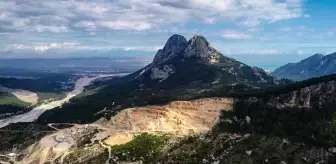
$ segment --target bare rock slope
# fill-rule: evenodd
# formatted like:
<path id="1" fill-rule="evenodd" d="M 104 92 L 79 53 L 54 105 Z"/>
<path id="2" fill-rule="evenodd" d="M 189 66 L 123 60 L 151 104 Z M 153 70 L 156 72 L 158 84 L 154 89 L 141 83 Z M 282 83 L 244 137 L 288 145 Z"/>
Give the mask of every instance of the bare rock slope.
<path id="1" fill-rule="evenodd" d="M 190 101 L 175 101 L 163 106 L 151 106 L 132 108 L 123 110 L 109 120 L 102 119 L 92 124 L 83 125 L 73 124 L 71 128 L 58 129 L 51 124 L 48 125 L 57 131 L 46 136 L 32 145 L 23 150 L 13 150 L 16 156 L 0 162 L 27 163 L 27 164 L 34 163 L 82 163 L 98 156 L 106 151 L 111 152 L 111 146 L 127 143 L 132 140 L 134 136 L 146 132 L 146 133 L 159 134 L 168 133 L 175 137 L 179 137 L 193 134 L 197 134 L 206 132 L 213 128 L 220 116 L 222 111 L 231 110 L 234 102 L 232 98 L 207 98 Z M 6 151 L 1 154 L 11 153 Z M 109 161 L 110 156 L 105 160 Z"/>

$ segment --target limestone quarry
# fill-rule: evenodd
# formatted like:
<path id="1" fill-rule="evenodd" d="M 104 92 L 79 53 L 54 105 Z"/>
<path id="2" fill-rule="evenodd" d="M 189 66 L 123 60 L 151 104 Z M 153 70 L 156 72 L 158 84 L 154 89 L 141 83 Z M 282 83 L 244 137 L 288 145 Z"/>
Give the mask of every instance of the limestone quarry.
<path id="1" fill-rule="evenodd" d="M 6 161 L 0 161 L 0 163 L 10 162 L 17 163 L 68 163 L 64 161 L 83 162 L 106 151 L 111 152 L 111 146 L 123 144 L 132 140 L 134 136 L 142 133 L 163 134 L 168 133 L 175 137 L 180 137 L 207 132 L 215 125 L 222 111 L 226 111 L 231 110 L 234 100 L 230 98 L 207 98 L 190 101 L 175 101 L 163 106 L 150 106 L 125 109 L 120 112 L 109 120 L 101 119 L 91 124 L 82 125 L 72 124 L 70 128 L 59 129 L 52 124 L 48 125 L 57 131 L 46 136 L 34 144 L 23 150 L 17 150 L 17 152 L 6 152 L 18 154 L 17 156 L 11 157 Z"/>

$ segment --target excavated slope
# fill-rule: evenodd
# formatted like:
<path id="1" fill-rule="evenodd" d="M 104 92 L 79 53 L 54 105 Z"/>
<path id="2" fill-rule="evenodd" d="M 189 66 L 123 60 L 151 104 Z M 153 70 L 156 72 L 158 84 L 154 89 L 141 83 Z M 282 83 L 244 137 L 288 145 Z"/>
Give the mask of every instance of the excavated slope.
<path id="1" fill-rule="evenodd" d="M 106 149 L 110 152 L 113 145 L 123 144 L 132 140 L 134 136 L 142 132 L 153 133 L 170 133 L 176 136 L 184 136 L 208 131 L 214 126 L 220 115 L 223 110 L 231 110 L 234 102 L 232 98 L 207 98 L 190 101 L 176 101 L 164 106 L 150 106 L 125 109 L 120 112 L 109 120 L 100 120 L 92 124 L 82 125 L 75 124 L 70 128 L 60 129 L 54 128 L 52 124 L 48 125 L 58 131 L 44 137 L 39 141 L 24 150 L 15 153 L 19 155 L 24 155 L 22 160 L 11 158 L 10 161 L 14 163 L 57 163 L 61 163 L 65 160 L 75 163 L 81 162 L 103 153 Z M 0 162 L 10 162 L 0 160 Z M 77 158 L 73 159 L 74 155 Z"/>
<path id="2" fill-rule="evenodd" d="M 222 110 L 228 110 L 232 109 L 233 99 L 225 98 L 207 98 L 205 99 L 200 99 L 192 101 L 176 101 L 164 106 L 152 106 L 133 108 L 126 109 L 118 113 L 116 116 L 112 117 L 110 121 L 106 121 L 102 123 L 105 127 L 112 129 L 125 131 L 138 132 L 165 132 L 172 133 L 176 135 L 188 135 L 191 133 L 197 133 L 201 132 L 206 131 L 213 127 L 220 115 Z"/>

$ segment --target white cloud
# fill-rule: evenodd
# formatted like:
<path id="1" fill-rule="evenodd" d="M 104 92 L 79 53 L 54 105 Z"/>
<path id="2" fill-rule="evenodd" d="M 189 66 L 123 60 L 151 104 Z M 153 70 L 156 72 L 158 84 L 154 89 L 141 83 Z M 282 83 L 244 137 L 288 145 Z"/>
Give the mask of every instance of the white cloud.
<path id="1" fill-rule="evenodd" d="M 33 46 L 33 49 L 36 51 L 42 52 L 52 49 L 62 49 L 75 48 L 73 47 L 80 44 L 76 42 L 67 42 L 57 43 L 53 42 L 55 43 L 44 44 Z"/>
<path id="2" fill-rule="evenodd" d="M 32 50 L 38 52 L 42 52 L 53 49 L 68 49 L 73 48 L 78 45 L 80 44 L 76 42 L 53 42 L 51 43 L 43 43 L 27 45 L 25 44 L 14 44 L 10 45 L 5 48 L 5 51 L 9 51 L 26 50 Z"/>
<path id="3" fill-rule="evenodd" d="M 32 48 L 31 47 L 27 45 L 19 44 L 11 44 L 13 45 L 8 45 L 5 49 L 5 51 L 22 50 L 24 50 Z"/>
<path id="4" fill-rule="evenodd" d="M 240 49 L 242 50 L 237 50 L 233 53 L 231 54 L 239 54 L 254 55 L 274 55 L 279 54 L 281 53 L 277 50 L 273 49 Z"/>
<path id="5" fill-rule="evenodd" d="M 75 24 L 74 23 L 74 27 L 83 28 L 87 31 L 95 31 L 102 28 L 116 30 L 134 30 L 141 31 L 149 29 L 152 27 L 151 24 L 150 24 L 146 22 L 138 22 L 134 21 L 130 22 L 124 21 L 99 21 L 95 22 L 89 21 L 82 21 Z"/>
<path id="6" fill-rule="evenodd" d="M 196 34 L 202 34 L 206 36 L 211 28 L 203 28 L 202 25 L 207 26 L 216 27 L 224 25 L 220 27 L 232 27 L 231 24 L 249 27 L 239 27 L 246 31 L 231 30 L 233 31 L 224 31 L 220 34 L 223 38 L 232 39 L 257 39 L 262 30 L 255 30 L 268 23 L 301 17 L 305 17 L 303 10 L 303 0 L 62 0 L 58 1 L 34 0 L 28 0 L 26 1 L 0 1 L 0 35 L 6 34 L 6 41 L 0 42 L 0 49 L 11 49 L 17 51 L 28 50 L 42 52 L 47 52 L 53 50 L 102 50 L 112 50 L 117 49 L 128 51 L 155 51 L 157 47 L 152 45 L 163 44 L 168 34 L 175 32 L 189 37 Z M 75 45 L 64 45 L 64 40 L 73 40 L 74 37 L 83 44 Z M 190 21 L 196 24 L 194 26 L 189 26 Z M 212 31 L 211 33 L 218 33 L 218 31 Z"/>
<path id="7" fill-rule="evenodd" d="M 287 27 L 285 28 L 280 28 L 280 30 L 284 32 L 288 32 L 292 30 L 292 29 Z"/>
<path id="8" fill-rule="evenodd" d="M 224 31 L 219 35 L 222 36 L 223 38 L 230 39 L 250 39 L 253 37 L 250 34 L 246 33 L 233 30 L 226 30 L 228 31 Z"/>
<path id="9" fill-rule="evenodd" d="M 156 46 L 151 46 L 145 47 L 147 46 L 143 46 L 141 47 L 121 47 L 121 49 L 123 49 L 125 51 L 147 51 L 151 52 L 152 51 L 156 51 L 160 49 L 162 47 Z"/>
<path id="10" fill-rule="evenodd" d="M 297 54 L 300 55 L 304 54 L 304 51 L 300 50 L 297 50 Z"/>
<path id="11" fill-rule="evenodd" d="M 161 48 L 160 47 L 160 46 L 113 46 L 105 46 L 85 45 L 81 44 L 77 42 L 54 42 L 50 43 L 42 43 L 29 45 L 19 44 L 13 44 L 6 47 L 5 51 L 16 51 L 29 50 L 37 52 L 45 52 L 50 50 L 54 50 L 61 51 L 59 50 L 76 51 L 109 51 L 113 50 L 134 51 L 141 51 L 154 52 Z"/>
<path id="12" fill-rule="evenodd" d="M 96 24 L 94 22 L 90 21 L 81 21 L 76 23 L 75 22 L 74 27 L 83 28 L 88 31 L 94 31 L 96 28 Z"/>
<path id="13" fill-rule="evenodd" d="M 260 21 L 258 20 L 247 20 L 237 23 L 240 25 L 247 26 L 251 27 L 256 26 L 260 24 Z"/>
<path id="14" fill-rule="evenodd" d="M 303 17 L 302 6 L 303 0 L 285 0 L 281 1 L 273 0 L 176 0 L 135 0 L 111 1 L 101 0 L 91 1 L 83 0 L 61 1 L 51 1 L 35 0 L 33 1 L 24 1 L 17 3 L 10 1 L 3 1 L 0 5 L 0 20 L 5 19 L 13 23 L 14 27 L 22 29 L 29 27 L 37 31 L 48 32 L 68 32 L 67 27 L 71 26 L 94 30 L 92 23 L 96 26 L 99 25 L 106 28 L 116 30 L 138 30 L 136 31 L 147 30 L 156 27 L 165 26 L 172 23 L 184 23 L 193 20 L 209 23 L 213 23 L 225 21 L 246 26 L 257 26 L 263 21 L 272 22 L 300 17 Z M 91 22 L 91 25 L 86 23 Z"/>
<path id="15" fill-rule="evenodd" d="M 38 25 L 32 28 L 37 32 L 52 32 L 54 33 L 67 32 L 69 31 L 68 27 L 64 26 L 50 26 Z"/>
<path id="16" fill-rule="evenodd" d="M 150 24 L 146 22 L 138 22 L 118 21 L 104 21 L 97 23 L 102 27 L 103 27 L 116 30 L 124 30 L 131 29 L 139 31 L 146 30 L 151 28 L 151 24 Z"/>
<path id="17" fill-rule="evenodd" d="M 330 31 L 327 32 L 327 37 L 333 37 L 334 36 L 334 32 Z"/>

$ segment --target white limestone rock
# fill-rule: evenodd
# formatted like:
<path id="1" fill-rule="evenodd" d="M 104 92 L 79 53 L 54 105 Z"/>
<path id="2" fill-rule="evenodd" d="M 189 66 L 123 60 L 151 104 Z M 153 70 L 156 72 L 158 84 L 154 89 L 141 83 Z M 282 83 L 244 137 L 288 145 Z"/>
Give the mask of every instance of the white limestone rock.
<path id="1" fill-rule="evenodd" d="M 161 68 L 161 69 L 157 67 L 152 68 L 151 71 L 150 78 L 153 80 L 159 80 L 161 82 L 167 79 L 171 74 L 175 73 L 175 72 L 171 66 L 165 65 Z"/>
<path id="2" fill-rule="evenodd" d="M 215 63 L 219 62 L 220 57 L 220 53 L 217 50 L 210 46 L 209 42 L 202 36 L 197 36 L 197 35 L 195 36 L 189 40 L 188 45 L 184 52 L 184 57 L 197 57 L 202 59 L 210 63 Z"/>
<path id="3" fill-rule="evenodd" d="M 184 51 L 186 47 L 188 42 L 184 36 L 179 35 L 175 34 L 176 35 L 171 36 L 166 43 L 163 49 L 158 50 L 158 51 L 154 58 L 153 63 L 157 64 L 172 58 L 179 54 L 180 54 Z"/>

